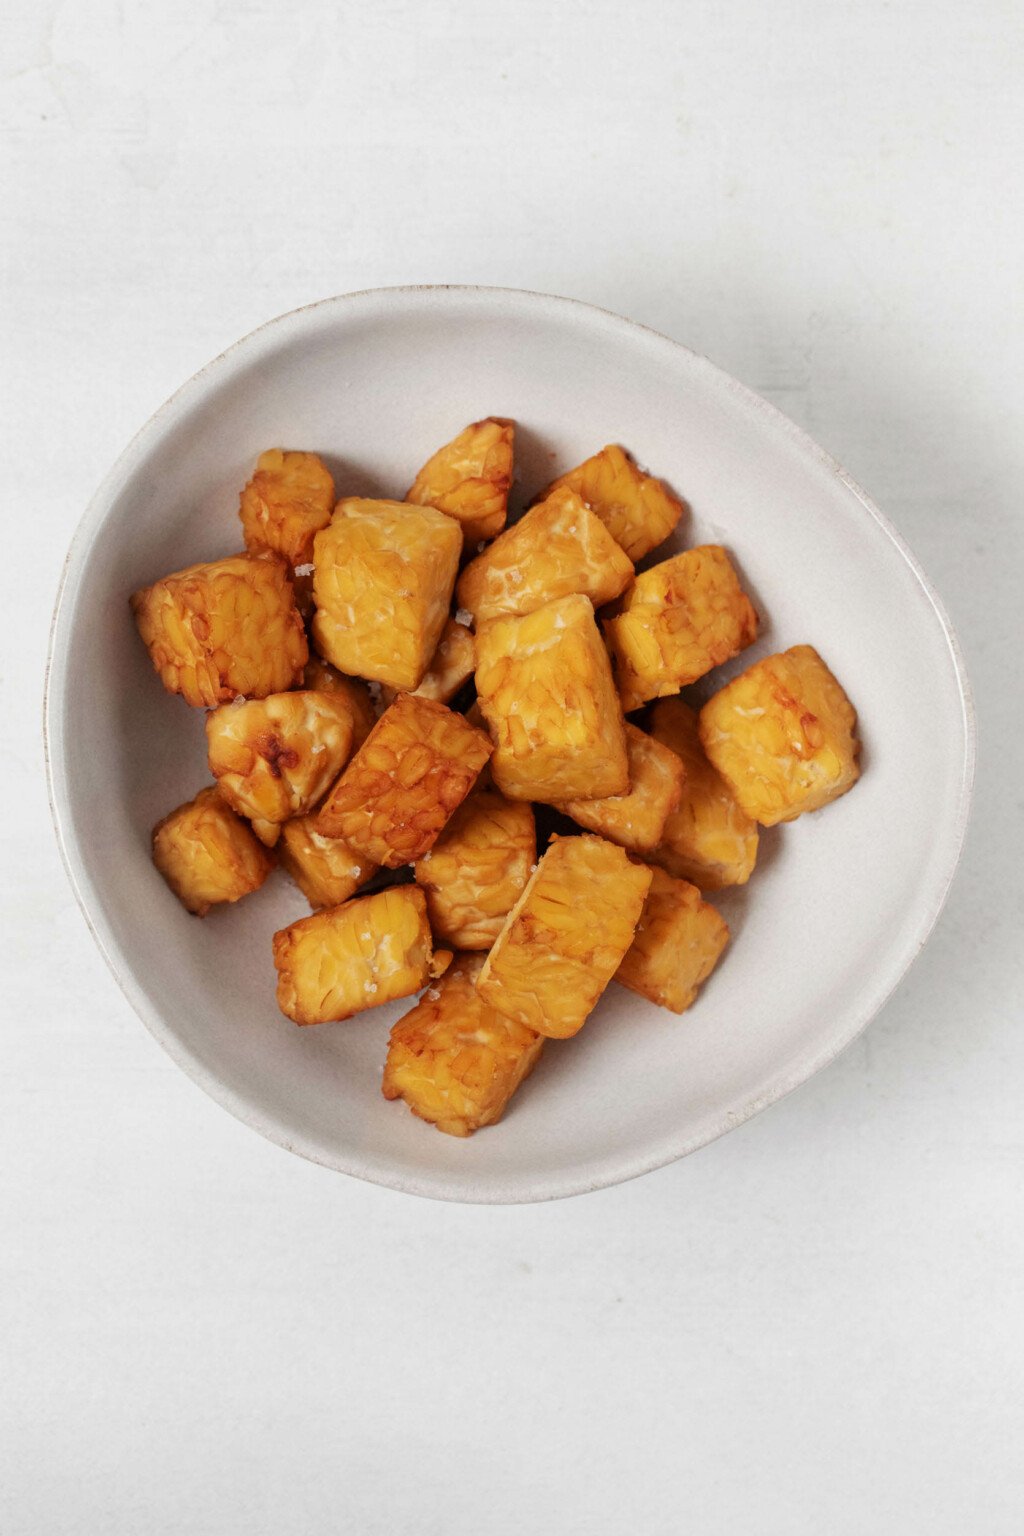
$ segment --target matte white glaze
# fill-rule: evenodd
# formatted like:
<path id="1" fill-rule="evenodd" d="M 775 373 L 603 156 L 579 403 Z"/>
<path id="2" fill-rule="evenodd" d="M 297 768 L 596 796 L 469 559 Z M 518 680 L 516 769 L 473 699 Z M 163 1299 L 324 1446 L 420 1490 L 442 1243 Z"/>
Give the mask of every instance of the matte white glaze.
<path id="1" fill-rule="evenodd" d="M 784 416 L 706 361 L 655 333 L 573 301 L 502 289 L 414 287 L 341 296 L 276 319 L 230 349 L 182 388 L 132 441 L 90 504 L 70 550 L 54 622 L 47 702 L 48 757 L 54 815 L 71 880 L 98 942 L 130 1002 L 171 1055 L 220 1103 L 266 1136 L 318 1162 L 393 1187 L 448 1200 L 502 1202 L 547 1199 L 621 1181 L 685 1154 L 764 1108 L 831 1060 L 872 1018 L 929 936 L 961 852 L 973 768 L 973 725 L 962 658 L 939 602 L 898 535 L 845 474 Z M 402 1005 L 344 1023 L 297 1030 L 275 1009 L 270 934 L 306 906 L 284 879 L 200 923 L 180 908 L 149 863 L 151 823 L 206 781 L 201 714 L 162 692 L 128 615 L 127 593 L 171 569 L 240 548 L 236 498 L 258 452 L 270 446 L 313 449 L 329 456 L 340 494 L 400 495 L 420 462 L 464 424 L 487 413 L 515 417 L 521 426 L 517 489 L 525 496 L 607 441 L 619 439 L 693 507 L 668 549 L 724 535 L 763 620 L 760 641 L 721 677 L 757 656 L 804 640 L 818 646 L 862 716 L 864 780 L 836 806 L 763 836 L 760 866 L 747 888 L 715 899 L 734 929 L 734 943 L 694 1009 L 680 1020 L 612 986 L 578 1038 L 549 1048 L 502 1124 L 463 1143 L 440 1136 L 379 1095 L 387 1032 Z"/>

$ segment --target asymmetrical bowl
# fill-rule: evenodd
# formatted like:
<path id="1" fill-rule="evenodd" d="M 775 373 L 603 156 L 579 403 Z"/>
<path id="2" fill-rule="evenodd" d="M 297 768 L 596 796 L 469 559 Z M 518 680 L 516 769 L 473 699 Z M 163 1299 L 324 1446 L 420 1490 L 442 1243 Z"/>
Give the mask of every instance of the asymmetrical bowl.
<path id="1" fill-rule="evenodd" d="M 340 296 L 273 320 L 212 362 L 159 410 L 128 447 L 91 502 L 70 549 L 54 621 L 47 699 L 48 762 L 55 822 L 70 877 L 90 927 L 124 993 L 162 1046 L 222 1106 L 279 1144 L 333 1168 L 406 1191 L 458 1201 L 509 1202 L 555 1198 L 624 1180 L 690 1152 L 773 1102 L 829 1062 L 874 1016 L 928 938 L 954 873 L 967 819 L 973 756 L 971 713 L 962 660 L 939 601 L 898 534 L 841 469 L 775 409 L 687 348 L 625 320 L 567 299 L 490 288 L 409 288 Z M 168 571 L 241 548 L 236 496 L 264 447 L 310 447 L 329 459 L 339 492 L 401 496 L 423 459 L 469 420 L 493 413 L 519 423 L 518 488 L 524 496 L 608 441 L 620 441 L 683 496 L 693 510 L 673 543 L 722 542 L 732 553 L 763 620 L 759 642 L 721 675 L 798 641 L 815 644 L 845 686 L 861 718 L 863 780 L 835 805 L 763 836 L 761 862 L 747 888 L 713 898 L 733 926 L 733 944 L 693 1010 L 677 1018 L 612 985 L 577 1039 L 552 1043 L 501 1124 L 463 1142 L 442 1136 L 379 1093 L 388 1027 L 408 1005 L 376 1010 L 348 1022 L 298 1030 L 276 1011 L 270 937 L 276 928 L 309 909 L 293 886 L 276 876 L 256 896 L 197 921 L 178 905 L 149 860 L 152 823 L 207 782 L 201 714 L 163 692 L 130 620 L 128 593 Z"/>

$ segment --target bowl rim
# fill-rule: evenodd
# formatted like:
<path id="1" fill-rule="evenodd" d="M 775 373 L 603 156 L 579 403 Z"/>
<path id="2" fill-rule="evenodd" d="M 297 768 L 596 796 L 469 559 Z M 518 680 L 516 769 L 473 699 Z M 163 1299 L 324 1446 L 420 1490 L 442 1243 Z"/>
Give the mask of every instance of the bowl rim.
<path id="1" fill-rule="evenodd" d="M 842 465 L 775 405 L 698 352 L 644 324 L 576 298 L 511 287 L 476 284 L 409 284 L 365 289 L 324 297 L 270 318 L 228 346 L 177 388 L 136 431 L 92 494 L 76 526 L 62 566 L 50 626 L 43 690 L 43 744 L 50 814 L 66 875 L 87 927 L 120 990 L 141 1021 L 176 1064 L 222 1108 L 272 1142 L 319 1165 L 397 1191 L 445 1201 L 478 1205 L 536 1203 L 590 1192 L 627 1181 L 667 1165 L 708 1144 L 788 1095 L 836 1059 L 869 1025 L 896 990 L 928 940 L 944 906 L 963 853 L 972 800 L 977 751 L 976 713 L 962 646 L 939 595 L 901 534 Z M 632 1156 L 611 1156 L 590 1173 L 585 1169 L 532 1179 L 527 1186 L 490 1184 L 486 1177 L 455 1182 L 361 1163 L 357 1154 L 332 1158 L 297 1137 L 210 1071 L 191 1054 L 136 982 L 130 960 L 113 937 L 94 897 L 93 883 L 70 811 L 64 765 L 62 721 L 70 604 L 69 595 L 118 488 L 143 459 L 150 446 L 229 361 L 299 324 L 315 311 L 354 308 L 369 302 L 399 305 L 428 295 L 487 301 L 504 300 L 564 313 L 571 310 L 684 355 L 716 386 L 736 396 L 846 488 L 885 535 L 913 573 L 938 622 L 948 648 L 960 702 L 964 742 L 955 816 L 947 836 L 947 855 L 916 926 L 879 982 L 865 997 L 847 1029 L 772 1078 L 767 1085 L 735 1107 L 721 1108 L 712 1127 L 676 1137 Z"/>

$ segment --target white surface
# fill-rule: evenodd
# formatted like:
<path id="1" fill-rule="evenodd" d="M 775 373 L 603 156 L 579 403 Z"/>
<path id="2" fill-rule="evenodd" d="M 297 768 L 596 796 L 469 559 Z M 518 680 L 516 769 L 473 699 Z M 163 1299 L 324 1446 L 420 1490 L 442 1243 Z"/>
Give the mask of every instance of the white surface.
<path id="1" fill-rule="evenodd" d="M 5 431 L 3 947 L 4 1058 L 0 1081 L 0 1527 L 6 1533 L 559 1532 L 830 1533 L 1015 1533 L 1021 1528 L 1022 1178 L 1019 911 L 1021 332 L 1011 279 L 1019 260 L 1021 19 L 1017 6 L 600 4 L 159 5 L 18 2 L 5 17 L 3 120 Z M 87 496 L 138 423 L 205 358 L 267 316 L 326 293 L 398 281 L 492 281 L 572 293 L 643 319 L 701 350 L 778 403 L 839 457 L 894 519 L 945 596 L 967 650 L 982 726 L 977 810 L 965 864 L 933 943 L 876 1025 L 828 1072 L 764 1116 L 684 1163 L 620 1189 L 553 1206 L 491 1211 L 433 1205 L 359 1185 L 291 1159 L 223 1115 L 161 1054 L 120 998 L 73 905 L 48 828 L 37 726 L 48 614 L 65 545 Z"/>
<path id="2" fill-rule="evenodd" d="M 663 1165 L 739 1124 L 835 1058 L 887 1000 L 933 928 L 963 844 L 972 760 L 963 687 L 946 622 L 884 520 L 788 420 L 695 354 L 646 329 L 576 302 L 499 288 L 381 289 L 310 305 L 263 326 L 195 377 L 144 427 L 97 493 L 73 542 L 54 635 L 46 713 L 54 800 L 68 861 L 85 909 L 125 993 L 168 1050 L 214 1097 L 275 1140 L 329 1166 L 411 1193 L 500 1204 L 588 1192 Z M 129 614 L 126 596 L 169 569 L 230 552 L 239 544 L 237 491 L 265 442 L 299 444 L 330 454 L 338 490 L 400 494 L 432 449 L 484 409 L 517 420 L 515 513 L 559 470 L 617 437 L 685 494 L 689 510 L 665 552 L 723 538 L 763 614 L 757 641 L 701 689 L 713 689 L 758 658 L 807 640 L 818 644 L 859 709 L 865 771 L 861 783 L 828 813 L 762 836 L 755 882 L 715 897 L 734 934 L 728 957 L 684 1022 L 612 985 L 573 1045 L 551 1045 L 501 1127 L 464 1145 L 386 1104 L 378 1088 L 388 1029 L 410 1006 L 396 1003 L 357 1021 L 315 1030 L 285 1028 L 274 995 L 270 935 L 309 910 L 289 880 L 272 879 L 257 896 L 196 922 L 173 897 L 151 864 L 150 828 L 209 778 L 202 720 L 159 687 Z M 886 848 L 886 881 L 879 885 L 876 846 Z"/>

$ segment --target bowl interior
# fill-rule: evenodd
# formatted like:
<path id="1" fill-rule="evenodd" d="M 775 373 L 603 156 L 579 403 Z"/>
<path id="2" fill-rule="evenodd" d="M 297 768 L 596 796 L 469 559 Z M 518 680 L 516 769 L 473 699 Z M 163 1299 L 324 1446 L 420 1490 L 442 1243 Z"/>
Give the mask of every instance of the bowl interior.
<path id="1" fill-rule="evenodd" d="M 687 350 L 626 322 L 568 301 L 490 290 L 396 290 L 332 300 L 272 323 L 224 355 L 182 390 L 133 442 L 94 501 L 73 546 L 55 628 L 49 704 L 52 791 L 66 857 L 84 907 L 122 987 L 165 1046 L 219 1101 L 277 1141 L 322 1162 L 387 1184 L 452 1199 L 537 1199 L 598 1186 L 661 1164 L 737 1123 L 827 1062 L 869 1019 L 909 964 L 937 915 L 962 839 L 970 749 L 962 680 L 948 631 L 932 595 L 889 528 L 826 458 L 776 412 Z M 461 425 L 488 413 L 517 419 L 519 492 L 524 496 L 607 441 L 621 441 L 684 496 L 692 510 L 675 543 L 722 542 L 732 553 L 763 620 L 758 644 L 722 676 L 760 655 L 806 640 L 819 648 L 860 712 L 865 773 L 856 790 L 823 812 L 764 835 L 760 863 L 748 888 L 714 898 L 731 923 L 735 941 L 694 1009 L 679 1019 L 612 985 L 578 1039 L 551 1044 L 502 1124 L 465 1142 L 443 1137 L 379 1095 L 388 1028 L 404 1007 L 376 1010 L 350 1022 L 297 1030 L 276 1011 L 270 941 L 274 929 L 309 909 L 280 875 L 254 897 L 199 921 L 183 912 L 149 862 L 152 823 L 207 781 L 202 714 L 163 693 L 128 615 L 128 593 L 170 570 L 240 548 L 236 498 L 258 452 L 271 444 L 316 449 L 331 463 L 339 492 L 402 496 L 419 464 Z"/>

